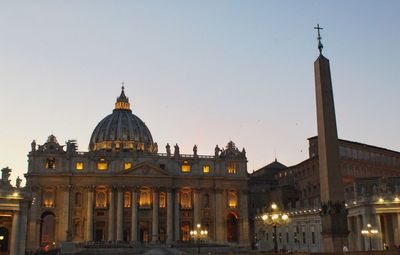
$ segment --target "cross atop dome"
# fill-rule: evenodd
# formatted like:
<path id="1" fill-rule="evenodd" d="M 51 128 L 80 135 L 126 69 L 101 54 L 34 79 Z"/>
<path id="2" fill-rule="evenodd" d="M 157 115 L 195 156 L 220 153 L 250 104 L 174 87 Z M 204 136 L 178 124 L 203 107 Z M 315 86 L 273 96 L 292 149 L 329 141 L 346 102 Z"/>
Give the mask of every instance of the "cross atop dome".
<path id="1" fill-rule="evenodd" d="M 117 100 L 115 104 L 115 109 L 118 110 L 130 110 L 130 106 L 129 99 L 125 94 L 124 91 L 125 87 L 124 86 L 124 82 L 122 82 L 121 93 Z"/>

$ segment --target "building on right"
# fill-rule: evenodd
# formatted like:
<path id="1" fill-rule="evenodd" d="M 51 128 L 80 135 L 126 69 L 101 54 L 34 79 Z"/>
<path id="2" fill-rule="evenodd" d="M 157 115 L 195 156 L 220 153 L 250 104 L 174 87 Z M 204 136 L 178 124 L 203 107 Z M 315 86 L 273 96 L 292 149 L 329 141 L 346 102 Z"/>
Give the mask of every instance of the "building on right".
<path id="1" fill-rule="evenodd" d="M 400 158 L 400 153 L 374 146 L 338 139 L 329 60 L 322 55 L 322 47 L 319 24 L 318 27 L 318 47 L 320 54 L 314 63 L 317 121 L 318 135 L 309 139 L 309 158 L 295 166 L 287 167 L 276 161 L 250 174 L 250 203 L 249 210 L 252 221 L 250 227 L 254 232 L 253 241 L 261 250 L 272 250 L 275 242 L 280 250 L 292 250 L 316 252 L 339 252 L 347 250 L 377 250 L 394 248 L 400 245 Z M 291 219 L 288 224 L 279 226 L 277 232 L 264 224 L 267 217 L 264 213 L 270 203 L 277 203 Z M 265 191 L 264 196 L 260 196 L 260 190 Z"/>

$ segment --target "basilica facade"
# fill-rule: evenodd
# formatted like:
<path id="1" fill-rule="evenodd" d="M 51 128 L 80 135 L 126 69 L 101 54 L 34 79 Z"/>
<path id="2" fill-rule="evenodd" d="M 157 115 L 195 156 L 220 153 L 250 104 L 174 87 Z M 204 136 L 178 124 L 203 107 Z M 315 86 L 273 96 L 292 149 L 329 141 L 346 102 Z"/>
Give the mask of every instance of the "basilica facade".
<path id="1" fill-rule="evenodd" d="M 245 149 L 239 150 L 232 141 L 223 148 L 215 147 L 214 155 L 198 155 L 196 144 L 193 148 L 193 154 L 181 154 L 178 145 L 171 146 L 167 144 L 164 153 L 159 153 L 158 146 L 144 122 L 131 112 L 129 100 L 122 87 L 121 95 L 117 99 L 113 112 L 101 120 L 92 133 L 88 152 L 79 152 L 75 141 L 68 141 L 65 145 L 61 145 L 54 135 L 49 136 L 46 142 L 40 145 L 33 141 L 28 156 L 27 186 L 31 192 L 32 200 L 28 214 L 26 227 L 27 231 L 26 246 L 28 250 L 35 250 L 44 244 L 53 244 L 58 247 L 62 242 L 94 244 L 99 243 L 160 244 L 170 244 L 191 241 L 190 233 L 199 223 L 202 229 L 207 230 L 206 242 L 218 244 L 249 246 L 247 163 Z"/>

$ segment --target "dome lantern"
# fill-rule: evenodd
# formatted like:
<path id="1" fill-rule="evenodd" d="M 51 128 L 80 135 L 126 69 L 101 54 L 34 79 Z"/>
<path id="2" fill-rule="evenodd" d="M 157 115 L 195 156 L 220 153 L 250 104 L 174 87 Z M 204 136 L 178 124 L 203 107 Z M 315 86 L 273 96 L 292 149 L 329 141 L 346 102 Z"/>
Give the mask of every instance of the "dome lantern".
<path id="1" fill-rule="evenodd" d="M 121 88 L 121 93 L 117 100 L 115 104 L 115 110 L 130 110 L 130 105 L 129 100 L 128 96 L 127 98 L 124 92 L 124 84 Z"/>

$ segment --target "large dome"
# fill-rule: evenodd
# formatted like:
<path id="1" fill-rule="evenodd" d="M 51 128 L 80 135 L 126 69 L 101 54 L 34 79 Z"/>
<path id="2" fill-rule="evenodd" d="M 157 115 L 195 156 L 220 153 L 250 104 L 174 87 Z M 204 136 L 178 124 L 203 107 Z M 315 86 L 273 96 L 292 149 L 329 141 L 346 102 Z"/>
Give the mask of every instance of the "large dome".
<path id="1" fill-rule="evenodd" d="M 131 112 L 129 101 L 124 92 L 124 87 L 122 87 L 121 95 L 117 99 L 113 113 L 107 116 L 102 120 L 98 124 L 94 130 L 91 137 L 89 147 L 90 151 L 105 150 L 136 150 L 140 151 L 153 152 L 156 150 L 155 145 L 153 142 L 152 136 L 149 130 L 143 121 Z"/>

